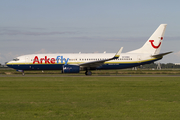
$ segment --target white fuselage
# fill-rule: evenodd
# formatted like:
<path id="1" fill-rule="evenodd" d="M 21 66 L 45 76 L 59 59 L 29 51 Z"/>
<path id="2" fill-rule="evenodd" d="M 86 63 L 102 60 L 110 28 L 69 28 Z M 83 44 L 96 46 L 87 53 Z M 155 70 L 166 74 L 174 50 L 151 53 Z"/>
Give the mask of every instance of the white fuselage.
<path id="1" fill-rule="evenodd" d="M 70 53 L 68 54 L 64 54 L 58 53 L 60 54 L 36 54 L 24 55 L 16 58 L 16 60 L 8 62 L 7 66 L 8 65 L 12 67 L 14 66 L 15 69 L 30 70 L 34 69 L 32 68 L 39 70 L 52 69 L 55 68 L 50 65 L 78 65 L 83 63 L 96 61 L 108 59 L 114 56 L 116 54 L 114 53 L 86 53 L 74 54 Z M 127 67 L 137 66 L 148 62 L 149 63 L 153 62 L 159 59 L 155 58 L 154 58 L 149 54 L 144 54 L 126 53 L 121 53 L 120 57 L 117 59 L 112 60 L 104 62 L 104 64 L 102 65 L 101 66 L 106 65 L 107 66 L 109 65 L 111 69 L 119 69 Z M 41 65 L 37 67 L 32 67 L 37 65 Z M 60 67 L 59 70 L 62 70 L 62 67 Z M 107 68 L 109 67 L 102 68 L 103 69 Z M 97 69 L 101 67 L 99 66 Z M 55 69 L 57 69 L 56 66 Z M 17 67 L 20 66 L 19 68 Z M 24 65 L 24 69 L 23 67 Z"/>

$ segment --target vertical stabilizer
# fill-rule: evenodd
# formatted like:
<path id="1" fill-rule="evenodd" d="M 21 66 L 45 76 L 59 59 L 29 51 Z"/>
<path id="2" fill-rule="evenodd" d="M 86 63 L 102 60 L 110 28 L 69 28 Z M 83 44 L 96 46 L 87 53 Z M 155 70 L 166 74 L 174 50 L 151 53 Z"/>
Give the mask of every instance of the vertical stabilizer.
<path id="1" fill-rule="evenodd" d="M 162 43 L 164 36 L 165 31 L 167 24 L 161 24 L 151 36 L 144 45 L 140 48 L 136 50 L 128 52 L 129 53 L 146 53 L 155 54 L 159 54 L 160 52 L 160 48 L 161 50 Z"/>

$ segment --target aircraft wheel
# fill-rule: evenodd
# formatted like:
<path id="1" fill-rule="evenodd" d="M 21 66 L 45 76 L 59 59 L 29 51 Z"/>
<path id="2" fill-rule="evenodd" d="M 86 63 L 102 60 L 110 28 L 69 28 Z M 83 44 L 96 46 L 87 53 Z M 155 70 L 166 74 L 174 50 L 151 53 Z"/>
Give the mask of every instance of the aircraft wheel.
<path id="1" fill-rule="evenodd" d="M 88 76 L 92 75 L 92 72 L 91 71 L 87 71 L 86 70 L 85 75 L 90 75 Z"/>

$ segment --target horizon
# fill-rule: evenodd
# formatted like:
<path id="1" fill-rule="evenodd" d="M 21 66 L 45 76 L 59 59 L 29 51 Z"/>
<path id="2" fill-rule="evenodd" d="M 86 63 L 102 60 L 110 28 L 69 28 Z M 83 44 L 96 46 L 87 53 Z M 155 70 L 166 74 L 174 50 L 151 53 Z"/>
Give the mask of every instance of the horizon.
<path id="1" fill-rule="evenodd" d="M 6 62 L 10 61 L 14 58 L 23 55 L 41 53 L 79 53 L 80 51 L 83 53 L 88 53 L 97 52 L 102 53 L 105 51 L 108 53 L 116 53 L 120 47 L 124 47 L 123 53 L 140 48 L 148 39 L 160 24 L 167 24 L 166 30 L 161 50 L 161 53 L 165 52 L 174 51 L 174 52 L 166 56 L 158 62 L 165 63 L 179 63 L 180 59 L 179 41 L 180 37 L 179 33 L 180 23 L 179 25 L 180 17 L 178 14 L 180 10 L 179 5 L 180 1 L 166 1 L 158 0 L 155 5 L 152 1 L 145 1 L 141 0 L 133 1 L 117 1 L 119 0 L 111 1 L 106 0 L 92 1 L 85 1 L 81 0 L 73 1 L 62 1 L 56 0 L 52 1 L 44 0 L 34 1 L 36 0 L 24 1 L 19 0 L 15 1 L 8 1 L 2 1 L 0 5 L 1 10 L 0 13 L 1 17 L 0 30 L 0 63 L 3 64 Z"/>

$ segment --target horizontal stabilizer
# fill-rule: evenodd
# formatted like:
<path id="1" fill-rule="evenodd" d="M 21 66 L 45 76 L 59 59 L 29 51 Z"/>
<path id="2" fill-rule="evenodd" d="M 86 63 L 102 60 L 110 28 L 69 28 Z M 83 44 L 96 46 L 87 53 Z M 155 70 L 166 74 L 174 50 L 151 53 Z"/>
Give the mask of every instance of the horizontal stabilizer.
<path id="1" fill-rule="evenodd" d="M 156 57 L 156 58 L 160 57 L 164 57 L 162 56 L 172 53 L 173 51 L 170 52 L 162 53 L 154 55 L 152 55 L 152 57 Z"/>

